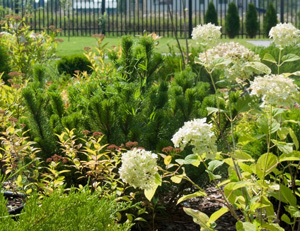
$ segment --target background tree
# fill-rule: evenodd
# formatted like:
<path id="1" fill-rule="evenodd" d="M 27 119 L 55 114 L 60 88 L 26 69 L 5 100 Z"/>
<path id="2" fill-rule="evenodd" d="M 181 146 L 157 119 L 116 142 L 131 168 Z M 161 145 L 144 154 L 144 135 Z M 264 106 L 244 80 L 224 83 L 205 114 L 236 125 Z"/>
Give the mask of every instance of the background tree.
<path id="1" fill-rule="evenodd" d="M 240 20 L 238 10 L 235 3 L 233 2 L 231 2 L 228 7 L 227 16 L 226 14 L 225 23 L 225 28 L 226 32 L 229 37 L 229 38 L 233 38 L 237 35 L 238 35 L 240 28 Z"/>
<path id="2" fill-rule="evenodd" d="M 255 37 L 259 28 L 259 24 L 257 16 L 257 11 L 255 5 L 252 3 L 251 2 L 248 6 L 248 9 L 246 15 L 246 30 L 249 37 L 251 38 Z"/>
<path id="3" fill-rule="evenodd" d="M 212 1 L 211 0 L 208 6 L 207 11 L 206 11 L 204 20 L 205 24 L 210 23 L 215 24 L 217 27 L 218 23 L 218 15 L 214 5 Z"/>
<path id="4" fill-rule="evenodd" d="M 270 29 L 278 23 L 276 10 L 272 2 L 269 3 L 266 13 L 264 17 L 263 26 L 264 32 L 267 37 L 269 36 L 269 33 Z"/>

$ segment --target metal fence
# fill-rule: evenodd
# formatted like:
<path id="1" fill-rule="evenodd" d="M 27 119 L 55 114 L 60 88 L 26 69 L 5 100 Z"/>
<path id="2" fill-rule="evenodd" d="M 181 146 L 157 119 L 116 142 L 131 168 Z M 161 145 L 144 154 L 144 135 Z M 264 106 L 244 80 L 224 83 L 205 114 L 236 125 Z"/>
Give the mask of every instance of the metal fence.
<path id="1" fill-rule="evenodd" d="M 110 36 L 118 36 L 126 34 L 140 34 L 145 31 L 150 32 L 154 32 L 164 37 L 172 36 L 175 28 L 179 37 L 184 37 L 185 33 L 190 34 L 193 27 L 204 22 L 204 17 L 208 4 L 210 0 L 0 0 L 0 21 L 7 14 L 32 15 L 30 22 L 33 30 L 37 32 L 52 25 L 63 30 L 62 34 L 72 36 L 85 36 L 95 34 L 104 33 Z M 254 3 L 257 9 L 260 26 L 258 33 L 259 37 L 263 36 L 263 20 L 268 5 L 271 1 L 277 10 L 278 16 L 278 20 L 282 22 L 290 22 L 299 28 L 300 4 L 300 0 L 213 0 L 216 9 L 218 13 L 219 25 L 223 26 L 222 29 L 223 36 L 225 36 L 225 19 L 228 8 L 228 4 L 233 1 L 237 4 L 241 22 L 240 37 L 246 36 L 245 23 L 246 12 L 249 3 Z M 173 17 L 169 16 L 171 11 Z"/>

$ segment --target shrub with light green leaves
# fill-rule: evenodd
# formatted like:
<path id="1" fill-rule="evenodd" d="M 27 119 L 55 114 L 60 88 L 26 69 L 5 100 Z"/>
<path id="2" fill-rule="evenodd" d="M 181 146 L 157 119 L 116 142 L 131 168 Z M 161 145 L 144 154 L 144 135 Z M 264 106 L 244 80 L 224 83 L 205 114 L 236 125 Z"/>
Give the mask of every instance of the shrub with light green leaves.
<path id="1" fill-rule="evenodd" d="M 56 191 L 48 197 L 43 197 L 42 199 L 36 194 L 27 199 L 26 204 L 22 212 L 15 222 L 12 217 L 8 216 L 6 209 L 6 201 L 1 193 L 0 196 L 0 230 L 5 231 L 24 231 L 29 230 L 33 231 L 44 230 L 60 230 L 71 231 L 75 230 L 90 231 L 124 231 L 129 230 L 132 225 L 130 221 L 121 224 L 117 222 L 119 214 L 122 210 L 130 208 L 131 204 L 127 202 L 118 202 L 112 199 L 101 198 L 102 194 L 96 192 L 92 194 L 86 187 L 77 192 L 74 188 L 67 194 L 58 191 Z"/>

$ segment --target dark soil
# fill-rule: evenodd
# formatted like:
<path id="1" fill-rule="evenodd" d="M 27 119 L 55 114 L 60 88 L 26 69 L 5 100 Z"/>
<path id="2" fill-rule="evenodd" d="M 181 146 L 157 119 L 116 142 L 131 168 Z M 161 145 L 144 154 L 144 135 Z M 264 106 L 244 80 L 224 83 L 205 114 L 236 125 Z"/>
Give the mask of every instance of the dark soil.
<path id="1" fill-rule="evenodd" d="M 221 196 L 219 192 L 215 189 L 210 187 L 206 189 L 206 193 L 207 193 L 209 197 L 201 198 L 196 198 L 183 202 L 184 205 L 177 206 L 175 209 L 168 209 L 167 214 L 160 216 L 156 218 L 155 226 L 155 230 L 162 231 L 200 231 L 200 226 L 194 223 L 192 217 L 187 215 L 183 210 L 183 207 L 188 207 L 203 212 L 209 216 L 216 211 L 222 207 L 224 207 L 221 201 Z M 216 221 L 216 225 L 215 229 L 222 231 L 232 231 L 236 230 L 235 226 L 236 220 L 232 217 L 230 213 L 228 212 L 221 217 Z"/>

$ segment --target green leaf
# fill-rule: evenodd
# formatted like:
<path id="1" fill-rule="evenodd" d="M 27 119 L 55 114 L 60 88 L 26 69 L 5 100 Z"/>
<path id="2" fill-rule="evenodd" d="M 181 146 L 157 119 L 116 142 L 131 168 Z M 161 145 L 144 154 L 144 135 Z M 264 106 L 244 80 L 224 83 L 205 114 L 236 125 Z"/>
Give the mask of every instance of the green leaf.
<path id="1" fill-rule="evenodd" d="M 289 133 L 289 128 L 285 127 L 281 127 L 277 132 L 277 134 L 280 139 L 281 140 L 287 139 L 286 138 Z"/>
<path id="2" fill-rule="evenodd" d="M 266 65 L 260 62 L 248 62 L 246 65 L 246 67 L 248 67 L 253 70 L 256 74 L 262 74 L 260 73 L 269 74 L 271 73 L 271 69 Z"/>
<path id="3" fill-rule="evenodd" d="M 293 193 L 291 189 L 282 184 L 280 186 L 280 192 L 279 192 L 280 194 L 279 199 L 280 199 L 285 203 L 287 203 L 292 206 L 297 206 L 297 200 Z"/>
<path id="4" fill-rule="evenodd" d="M 209 220 L 209 218 L 206 214 L 196 210 L 194 210 L 190 208 L 186 208 L 184 207 L 183 209 L 186 214 L 193 217 L 193 221 L 201 226 L 201 231 L 210 231 L 210 228 L 207 224 Z"/>
<path id="5" fill-rule="evenodd" d="M 181 203 L 181 202 L 191 198 L 199 197 L 208 195 L 204 192 L 202 191 L 197 191 L 197 192 L 190 194 L 182 196 L 177 202 L 177 204 Z"/>
<path id="6" fill-rule="evenodd" d="M 294 151 L 290 153 L 285 153 L 281 155 L 280 154 L 279 161 L 279 162 L 292 161 L 300 161 L 300 152 L 298 151 Z"/>
<path id="7" fill-rule="evenodd" d="M 293 206 L 286 206 L 285 209 L 289 212 L 292 217 L 296 218 L 300 217 L 300 211 L 297 207 Z"/>
<path id="8" fill-rule="evenodd" d="M 238 98 L 236 105 L 236 110 L 239 112 L 245 112 L 250 110 L 253 106 L 259 102 L 257 97 L 248 94 Z"/>
<path id="9" fill-rule="evenodd" d="M 141 217 L 138 217 L 134 219 L 134 221 L 138 221 L 147 222 L 147 220 L 145 220 L 145 219 Z"/>
<path id="10" fill-rule="evenodd" d="M 153 197 L 155 193 L 157 188 L 158 188 L 158 185 L 157 184 L 151 189 L 144 190 L 144 193 L 146 197 L 150 202 Z"/>
<path id="11" fill-rule="evenodd" d="M 176 162 L 180 165 L 182 165 L 186 162 L 182 159 L 176 159 L 175 162 Z"/>
<path id="12" fill-rule="evenodd" d="M 247 181 L 241 181 L 239 182 L 232 182 L 227 184 L 224 188 L 224 193 L 226 197 L 229 201 L 230 202 L 234 204 L 236 202 L 236 198 L 240 196 L 242 196 L 242 194 L 241 190 L 237 190 L 246 187 L 248 187 L 253 185 L 255 184 Z"/>
<path id="13" fill-rule="evenodd" d="M 212 160 L 214 161 L 210 161 L 208 165 L 208 170 L 212 172 L 219 167 L 225 163 L 222 161 L 216 160 Z"/>
<path id="14" fill-rule="evenodd" d="M 210 181 L 217 180 L 217 179 L 221 179 L 222 178 L 221 175 L 217 175 L 212 172 L 208 170 L 204 170 L 208 173 Z"/>
<path id="15" fill-rule="evenodd" d="M 242 160 L 253 161 L 253 160 L 252 156 L 240 150 L 236 150 L 235 152 L 231 154 L 232 157 L 238 160 Z"/>
<path id="16" fill-rule="evenodd" d="M 277 62 L 273 56 L 271 54 L 267 53 L 266 53 L 263 58 L 263 59 L 261 60 L 270 62 L 276 64 L 277 64 Z"/>
<path id="17" fill-rule="evenodd" d="M 215 58 L 212 62 L 212 65 L 215 67 L 220 67 L 229 65 L 232 61 L 230 60 L 232 59 L 218 58 L 216 60 Z"/>
<path id="18" fill-rule="evenodd" d="M 17 186 L 22 187 L 23 187 L 22 179 L 22 175 L 18 175 L 16 182 Z"/>
<path id="19" fill-rule="evenodd" d="M 280 129 L 280 125 L 277 121 L 273 119 L 272 122 L 272 124 L 269 119 L 263 116 L 261 116 L 257 121 L 257 123 L 259 127 L 263 133 L 268 134 L 270 129 L 271 133 L 272 134 L 276 132 L 276 131 Z"/>
<path id="20" fill-rule="evenodd" d="M 281 220 L 290 225 L 294 224 L 292 223 L 294 222 L 291 222 L 290 218 L 285 214 L 284 213 L 281 217 Z"/>
<path id="21" fill-rule="evenodd" d="M 239 231 L 256 231 L 256 226 L 253 224 L 249 222 L 245 222 L 239 221 L 236 223 L 236 230 Z"/>
<path id="22" fill-rule="evenodd" d="M 286 109 L 282 108 L 274 108 L 272 111 L 272 115 L 275 117 L 281 114 L 282 114 L 287 111 Z"/>
<path id="23" fill-rule="evenodd" d="M 209 223 L 214 222 L 218 219 L 223 215 L 229 211 L 230 210 L 226 207 L 223 207 L 221 208 L 217 211 L 212 214 L 209 219 Z"/>
<path id="24" fill-rule="evenodd" d="M 292 129 L 293 128 L 289 128 L 289 133 L 291 137 L 296 148 L 297 151 L 299 148 L 299 143 L 298 139 L 296 135 Z"/>
<path id="25" fill-rule="evenodd" d="M 271 141 L 275 144 L 274 145 L 278 147 L 278 149 L 284 153 L 292 153 L 293 151 L 293 143 L 288 143 L 275 140 L 272 139 Z"/>
<path id="26" fill-rule="evenodd" d="M 198 167 L 200 163 L 200 157 L 198 155 L 194 154 L 189 154 L 191 155 L 187 155 L 184 160 L 184 164 L 190 164 L 195 166 Z"/>
<path id="27" fill-rule="evenodd" d="M 223 79 L 218 81 L 217 80 L 216 85 L 221 88 L 226 88 L 231 85 L 231 82 L 227 79 Z"/>
<path id="28" fill-rule="evenodd" d="M 282 58 L 282 64 L 288 62 L 292 62 L 300 60 L 300 57 L 298 55 L 292 54 L 286 54 L 288 55 L 284 55 Z"/>
<path id="29" fill-rule="evenodd" d="M 208 113 L 208 115 L 210 115 L 214 113 L 216 113 L 220 111 L 221 112 L 223 112 L 225 111 L 220 109 L 220 110 L 218 108 L 210 107 L 205 108 L 207 109 Z"/>
<path id="30" fill-rule="evenodd" d="M 275 231 L 283 231 L 285 230 L 278 225 L 280 224 L 274 223 L 265 223 L 260 227 L 264 229 L 262 230 Z"/>
<path id="31" fill-rule="evenodd" d="M 263 178 L 272 172 L 277 167 L 278 161 L 278 157 L 271 153 L 266 153 L 259 157 L 256 164 L 256 172 L 257 176 L 261 179 Z"/>

